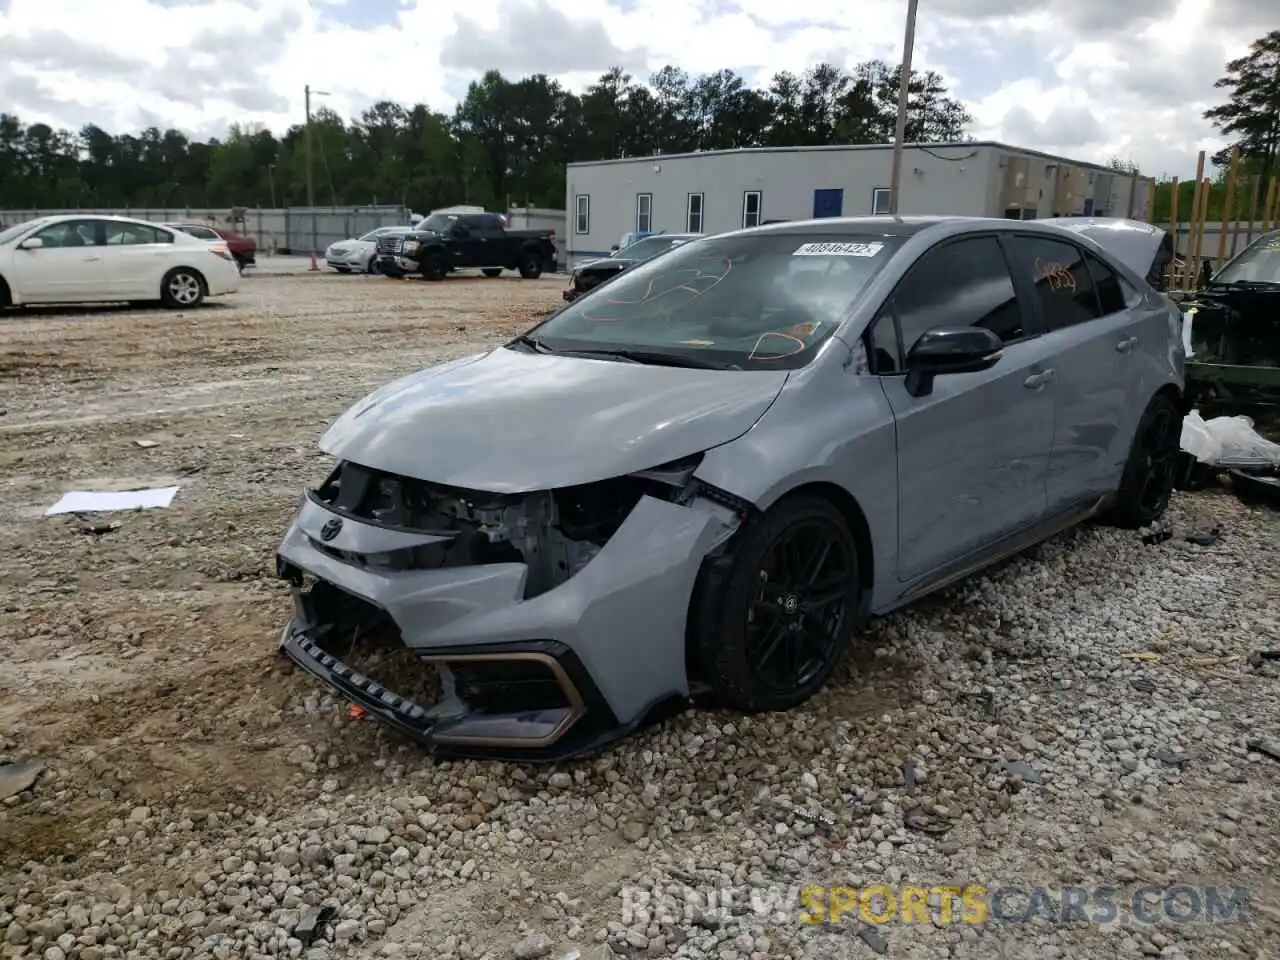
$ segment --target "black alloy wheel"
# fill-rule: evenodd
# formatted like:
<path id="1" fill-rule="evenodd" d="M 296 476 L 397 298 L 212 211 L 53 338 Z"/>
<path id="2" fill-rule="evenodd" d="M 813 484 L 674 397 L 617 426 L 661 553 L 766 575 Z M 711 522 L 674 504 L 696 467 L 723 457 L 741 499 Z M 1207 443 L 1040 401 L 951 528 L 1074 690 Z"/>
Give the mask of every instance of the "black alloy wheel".
<path id="1" fill-rule="evenodd" d="M 1153 397 L 1139 424 L 1114 505 L 1107 519 L 1116 526 L 1127 529 L 1138 529 L 1153 524 L 1163 516 L 1171 499 L 1177 476 L 1183 415 L 1175 401 L 1164 393 Z"/>
<path id="2" fill-rule="evenodd" d="M 785 696 L 810 684 L 847 640 L 845 627 L 849 624 L 848 586 L 856 571 L 853 559 L 837 532 L 827 523 L 815 520 L 791 526 L 771 545 L 760 567 L 758 590 L 748 605 L 746 640 L 748 662 L 758 682 L 773 693 Z"/>
<path id="3" fill-rule="evenodd" d="M 727 706 L 752 712 L 790 709 L 808 699 L 825 683 L 851 645 L 851 637 L 861 598 L 857 545 L 840 511 L 821 497 L 803 496 L 783 501 L 742 531 L 713 615 L 701 619 L 698 643 L 702 668 L 717 700 Z"/>

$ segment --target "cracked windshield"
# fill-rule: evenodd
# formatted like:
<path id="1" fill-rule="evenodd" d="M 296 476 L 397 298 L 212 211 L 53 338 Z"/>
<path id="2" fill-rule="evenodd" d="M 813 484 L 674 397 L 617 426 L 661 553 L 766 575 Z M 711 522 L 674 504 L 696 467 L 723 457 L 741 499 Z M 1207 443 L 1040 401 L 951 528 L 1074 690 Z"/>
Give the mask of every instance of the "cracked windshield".
<path id="1" fill-rule="evenodd" d="M 634 351 L 684 358 L 697 357 L 719 366 L 749 368 L 792 368 L 805 365 L 835 329 L 866 284 L 881 271 L 903 239 L 895 236 L 785 233 L 717 238 L 695 242 L 650 261 L 573 304 L 530 333 L 542 347 L 553 351 L 600 353 Z"/>
<path id="2" fill-rule="evenodd" d="M 1280 287 L 1280 233 L 1262 238 L 1244 251 L 1234 262 L 1228 264 L 1214 279 L 1214 283 L 1231 284 L 1262 284 Z"/>

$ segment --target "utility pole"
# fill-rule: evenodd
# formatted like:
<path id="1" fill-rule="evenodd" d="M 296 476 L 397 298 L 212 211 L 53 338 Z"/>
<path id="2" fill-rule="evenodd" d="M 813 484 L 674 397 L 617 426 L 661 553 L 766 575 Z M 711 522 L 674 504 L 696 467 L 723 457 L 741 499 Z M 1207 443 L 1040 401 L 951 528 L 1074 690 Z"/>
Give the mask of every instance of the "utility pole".
<path id="1" fill-rule="evenodd" d="M 304 86 L 304 98 L 305 120 L 304 134 L 305 152 L 305 174 L 307 202 L 310 212 L 312 230 L 311 245 L 311 252 L 314 258 L 317 251 L 318 243 L 318 235 L 317 218 L 315 212 L 312 154 L 312 130 L 311 97 L 313 92 L 309 84 Z M 314 91 L 316 96 L 328 96 L 327 91 Z"/>
<path id="2" fill-rule="evenodd" d="M 901 183 L 901 171 L 908 109 L 914 37 L 917 15 L 918 0 L 908 0 L 903 55 L 902 59 L 899 96 L 894 146 L 893 150 L 890 192 L 890 215 L 897 216 L 899 212 L 899 198 Z"/>

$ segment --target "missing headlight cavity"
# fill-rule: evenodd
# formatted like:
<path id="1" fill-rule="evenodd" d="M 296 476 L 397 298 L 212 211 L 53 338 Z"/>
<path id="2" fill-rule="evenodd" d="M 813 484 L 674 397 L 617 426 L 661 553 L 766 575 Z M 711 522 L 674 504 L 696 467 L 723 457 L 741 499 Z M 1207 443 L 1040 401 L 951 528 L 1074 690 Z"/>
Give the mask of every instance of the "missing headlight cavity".
<path id="1" fill-rule="evenodd" d="M 348 517 L 381 526 L 440 537 L 436 543 L 373 555 L 347 554 L 316 541 L 317 548 L 353 565 L 371 568 L 410 570 L 511 562 L 527 564 L 526 599 L 548 591 L 581 571 L 615 533 L 644 495 L 682 504 L 692 496 L 692 475 L 701 458 L 693 457 L 649 470 L 588 484 L 526 494 L 496 494 L 441 486 L 344 462 L 310 495 L 317 502 Z"/>

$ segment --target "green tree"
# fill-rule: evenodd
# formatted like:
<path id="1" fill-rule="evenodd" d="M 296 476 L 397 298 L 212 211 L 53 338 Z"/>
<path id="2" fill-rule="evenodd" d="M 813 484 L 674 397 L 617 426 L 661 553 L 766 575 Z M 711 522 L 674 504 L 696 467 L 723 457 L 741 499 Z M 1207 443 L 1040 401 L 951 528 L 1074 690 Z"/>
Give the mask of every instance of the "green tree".
<path id="1" fill-rule="evenodd" d="M 1206 111 L 1204 115 L 1221 132 L 1232 139 L 1232 145 L 1214 156 L 1213 161 L 1219 168 L 1226 166 L 1232 147 L 1238 147 L 1242 158 L 1256 170 L 1264 187 L 1277 168 L 1277 160 L 1280 153 L 1280 28 L 1254 41 L 1246 55 L 1227 62 L 1225 75 L 1215 83 L 1215 87 L 1229 91 L 1227 102 Z"/>

